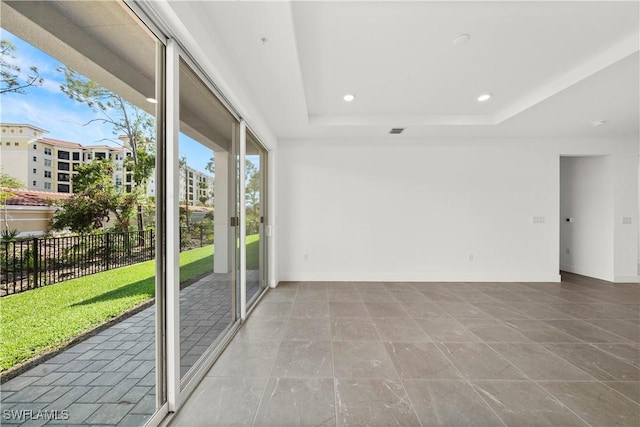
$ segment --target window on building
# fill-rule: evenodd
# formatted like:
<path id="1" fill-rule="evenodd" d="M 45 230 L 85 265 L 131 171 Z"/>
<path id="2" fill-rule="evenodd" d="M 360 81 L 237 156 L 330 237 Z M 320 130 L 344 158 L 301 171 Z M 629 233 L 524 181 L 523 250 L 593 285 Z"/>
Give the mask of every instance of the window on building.
<path id="1" fill-rule="evenodd" d="M 45 166 L 50 167 L 52 166 L 52 162 L 51 159 L 44 159 L 44 164 Z"/>
<path id="2" fill-rule="evenodd" d="M 36 150 L 37 150 L 37 144 L 33 144 L 33 149 Z"/>
<path id="3" fill-rule="evenodd" d="M 92 154 L 90 153 L 88 153 L 86 157 L 88 159 L 86 160 L 91 160 L 92 158 Z"/>
<path id="4" fill-rule="evenodd" d="M 37 169 L 35 168 L 32 170 L 33 174 L 37 174 Z"/>
<path id="5" fill-rule="evenodd" d="M 19 142 L 14 142 L 14 146 L 19 146 Z"/>
<path id="6" fill-rule="evenodd" d="M 52 172 L 50 171 L 44 171 L 44 177 L 47 178 L 51 178 L 52 176 Z"/>
<path id="7" fill-rule="evenodd" d="M 67 173 L 58 173 L 58 181 L 67 182 L 71 181 L 70 180 L 70 175 Z"/>
<path id="8" fill-rule="evenodd" d="M 9 146 L 10 144 L 10 142 L 6 142 L 6 144 L 4 145 Z"/>
<path id="9" fill-rule="evenodd" d="M 32 184 L 34 187 L 37 186 L 37 181 L 33 180 L 35 181 L 32 181 Z"/>
<path id="10" fill-rule="evenodd" d="M 126 182 L 128 183 L 132 181 L 131 175 L 127 175 L 126 178 Z"/>
<path id="11" fill-rule="evenodd" d="M 76 152 L 72 153 L 72 159 L 76 161 L 79 161 L 80 159 L 80 154 L 79 152 Z"/>
<path id="12" fill-rule="evenodd" d="M 105 159 L 106 157 L 106 153 L 102 152 L 98 152 L 96 153 L 95 154 L 95 159 Z"/>
<path id="13" fill-rule="evenodd" d="M 58 162 L 58 169 L 60 170 L 69 171 L 70 169 L 69 163 L 65 162 Z"/>
<path id="14" fill-rule="evenodd" d="M 70 186 L 67 184 L 58 184 L 57 189 L 58 192 L 65 193 L 69 193 L 70 191 Z"/>
<path id="15" fill-rule="evenodd" d="M 37 157 L 35 156 L 33 156 L 33 161 L 36 162 L 37 161 Z"/>
<path id="16" fill-rule="evenodd" d="M 70 153 L 67 151 L 58 151 L 58 159 L 69 160 L 70 158 Z"/>
<path id="17" fill-rule="evenodd" d="M 52 149 L 50 148 L 44 148 L 44 154 L 47 155 L 51 155 L 52 153 Z"/>
<path id="18" fill-rule="evenodd" d="M 52 184 L 49 182 L 45 182 L 44 185 L 44 189 L 47 190 L 51 190 L 52 188 Z"/>
<path id="19" fill-rule="evenodd" d="M 131 185 L 127 185 L 126 188 L 126 192 L 129 193 L 132 191 L 132 187 Z"/>

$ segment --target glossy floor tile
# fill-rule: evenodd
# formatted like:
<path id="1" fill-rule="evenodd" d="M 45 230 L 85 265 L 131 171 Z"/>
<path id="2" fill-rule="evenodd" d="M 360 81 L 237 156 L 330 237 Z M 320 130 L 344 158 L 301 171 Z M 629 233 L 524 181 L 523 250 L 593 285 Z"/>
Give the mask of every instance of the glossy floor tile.
<path id="1" fill-rule="evenodd" d="M 284 283 L 269 291 L 205 378 L 172 421 L 173 426 L 419 426 L 603 426 L 640 426 L 640 346 L 635 332 L 640 329 L 640 286 L 615 284 L 565 274 L 562 283 L 360 283 L 352 282 Z"/>

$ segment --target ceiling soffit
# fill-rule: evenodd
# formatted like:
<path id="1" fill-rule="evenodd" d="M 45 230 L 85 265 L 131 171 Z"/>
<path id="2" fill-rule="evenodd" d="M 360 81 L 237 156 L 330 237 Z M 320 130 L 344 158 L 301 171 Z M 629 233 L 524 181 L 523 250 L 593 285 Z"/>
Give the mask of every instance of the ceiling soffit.
<path id="1" fill-rule="evenodd" d="M 308 122 L 312 126 L 369 126 L 392 125 L 415 126 L 498 125 L 639 51 L 638 6 L 630 2 L 618 2 L 612 8 L 610 2 L 465 2 L 440 3 L 434 2 L 292 2 L 291 24 L 294 29 Z M 467 45 L 455 47 L 452 43 L 456 36 L 468 32 L 472 39 Z M 492 92 L 495 98 L 484 106 L 474 99 L 483 92 Z M 340 99 L 346 93 L 356 93 L 356 101 L 349 106 Z"/>

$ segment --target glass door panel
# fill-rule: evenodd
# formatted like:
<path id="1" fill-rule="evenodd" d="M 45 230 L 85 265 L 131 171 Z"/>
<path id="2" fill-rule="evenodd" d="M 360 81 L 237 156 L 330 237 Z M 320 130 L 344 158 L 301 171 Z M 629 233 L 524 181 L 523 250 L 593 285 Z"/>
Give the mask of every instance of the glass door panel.
<path id="1" fill-rule="evenodd" d="M 162 241 L 165 235 L 162 221 L 156 221 L 156 211 L 162 211 L 163 144 L 162 135 L 162 75 L 165 47 L 123 1 L 31 2 L 3 2 L 1 27 L 3 74 L 7 58 L 17 84 L 2 93 L 2 132 L 14 136 L 0 149 L 0 170 L 21 180 L 30 190 L 69 193 L 52 218 L 54 229 L 70 229 L 74 235 L 29 240 L 30 264 L 38 268 L 12 277 L 24 277 L 26 284 L 12 282 L 12 295 L 2 292 L 3 313 L 22 313 L 3 317 L 2 390 L 3 425 L 65 424 L 82 425 L 144 425 L 167 400 L 163 371 L 164 349 L 164 293 Z M 50 224 L 46 217 L 8 226 L 24 233 L 46 232 Z M 118 31 L 104 31 L 105 18 Z M 26 259 L 26 252 L 12 250 L 13 255 Z M 100 201 L 99 207 L 85 200 Z"/>
<path id="2" fill-rule="evenodd" d="M 179 167 L 180 243 L 180 368 L 182 382 L 189 376 L 189 372 L 220 339 L 237 319 L 234 271 L 235 259 L 235 227 L 231 227 L 231 218 L 235 216 L 235 164 L 232 147 L 237 139 L 238 122 L 185 61 L 181 60 L 179 85 L 180 103 Z"/>
<path id="3" fill-rule="evenodd" d="M 266 242 L 265 235 L 266 213 L 265 192 L 266 184 L 266 151 L 251 132 L 247 130 L 246 139 L 245 172 L 245 207 L 246 211 L 245 220 L 246 270 L 246 292 L 247 306 L 250 306 L 267 286 L 266 275 Z"/>

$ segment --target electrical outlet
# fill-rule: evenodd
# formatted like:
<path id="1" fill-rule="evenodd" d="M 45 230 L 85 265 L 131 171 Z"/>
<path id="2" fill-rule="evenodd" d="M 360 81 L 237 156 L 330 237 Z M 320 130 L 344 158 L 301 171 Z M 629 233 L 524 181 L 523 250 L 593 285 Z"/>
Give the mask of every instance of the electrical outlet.
<path id="1" fill-rule="evenodd" d="M 469 254 L 468 256 L 468 260 L 470 261 L 474 261 L 474 254 Z"/>

